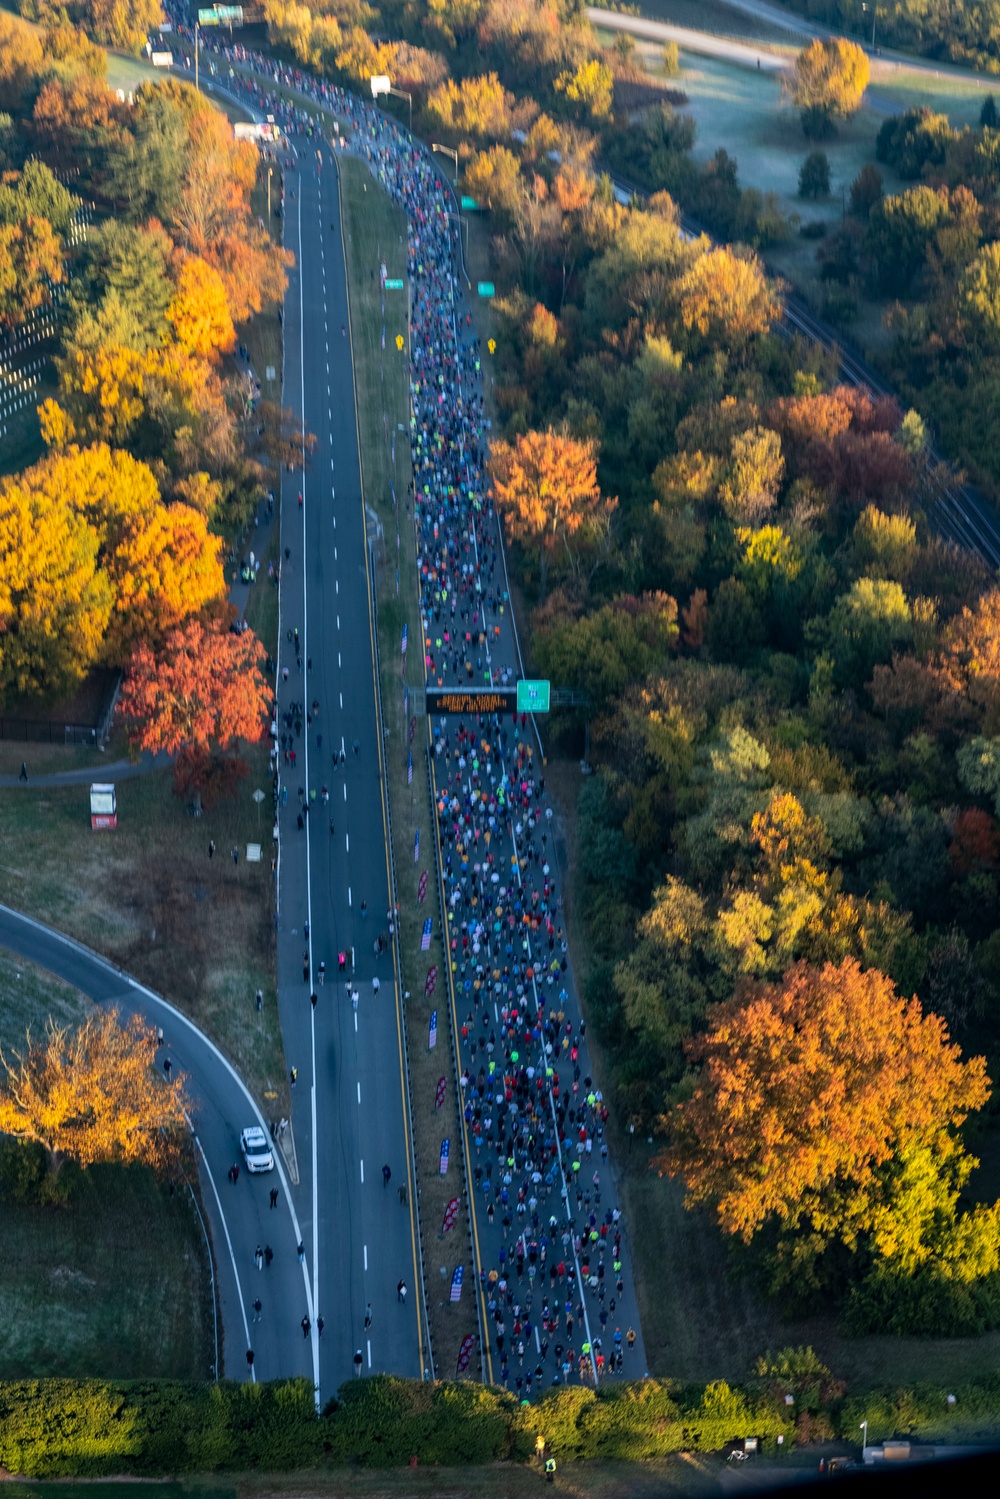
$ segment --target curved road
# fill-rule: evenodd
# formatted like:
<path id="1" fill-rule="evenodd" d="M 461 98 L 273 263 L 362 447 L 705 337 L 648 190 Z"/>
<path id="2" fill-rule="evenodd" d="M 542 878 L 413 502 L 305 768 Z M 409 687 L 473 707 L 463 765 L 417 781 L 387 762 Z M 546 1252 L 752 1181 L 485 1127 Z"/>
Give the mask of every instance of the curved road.
<path id="1" fill-rule="evenodd" d="M 98 1004 L 113 1004 L 125 1014 L 140 1013 L 152 1026 L 162 1028 L 164 1041 L 156 1060 L 171 1059 L 172 1077 L 185 1076 L 194 1105 L 192 1120 L 204 1202 L 212 1229 L 220 1311 L 225 1335 L 219 1375 L 232 1379 L 269 1378 L 312 1373 L 302 1350 L 303 1337 L 295 1322 L 308 1287 L 295 1253 L 300 1234 L 293 1198 L 278 1151 L 275 1172 L 252 1176 L 243 1168 L 239 1148 L 239 1129 L 254 1122 L 267 1126 L 239 1075 L 211 1040 L 164 999 L 89 949 L 39 922 L 0 905 L 0 945 L 77 988 Z M 254 1254 L 257 1244 L 271 1246 L 275 1256 L 269 1266 L 258 1271 Z M 226 1179 L 229 1169 L 238 1160 L 242 1167 L 235 1186 Z M 252 1303 L 258 1297 L 262 1304 L 261 1320 L 255 1325 Z M 247 1371 L 246 1348 L 255 1349 L 254 1369 Z M 278 1187 L 278 1206 L 269 1208 L 270 1188 Z"/>

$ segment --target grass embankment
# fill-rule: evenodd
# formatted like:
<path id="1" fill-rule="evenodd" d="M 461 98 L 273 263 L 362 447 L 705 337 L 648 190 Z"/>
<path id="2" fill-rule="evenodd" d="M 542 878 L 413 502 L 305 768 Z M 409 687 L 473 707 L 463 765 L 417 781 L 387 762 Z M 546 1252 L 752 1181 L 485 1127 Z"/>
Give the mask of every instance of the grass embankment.
<path id="1" fill-rule="evenodd" d="M 384 529 L 375 551 L 385 737 L 385 762 L 391 809 L 404 992 L 411 994 L 405 1008 L 424 1264 L 432 1343 L 446 1373 L 464 1335 L 477 1332 L 474 1283 L 468 1245 L 469 1223 L 464 1203 L 453 1231 L 440 1235 L 446 1206 L 455 1195 L 461 1197 L 459 1115 L 433 848 L 434 827 L 426 769 L 426 730 L 413 516 L 406 491 L 411 477 L 408 440 L 409 420 L 406 353 L 396 349 L 397 333 L 408 339 L 406 290 L 385 292 L 386 352 L 381 349 L 383 317 L 379 281 L 369 273 L 385 260 L 389 277 L 406 281 L 406 223 L 404 214 L 375 188 L 367 168 L 355 160 L 340 159 L 365 501 Z M 462 1262 L 468 1270 L 462 1300 L 453 1306 L 449 1299 L 452 1270 Z M 401 638 L 404 621 L 408 628 L 409 714 L 404 713 Z M 431 951 L 420 952 L 421 927 L 427 916 L 434 920 Z M 451 1140 L 451 1164 L 446 1176 L 438 1172 L 442 1138 Z M 435 1050 L 428 1050 L 429 1018 L 438 1010 L 438 1038 Z M 430 966 L 438 967 L 437 987 L 431 999 L 424 996 Z M 440 1111 L 433 1106 L 440 1077 L 447 1078 L 446 1100 Z M 410 720 L 414 720 L 412 784 L 407 784 Z M 423 870 L 428 872 L 426 900 L 418 904 L 418 881 Z M 420 829 L 420 859 L 413 861 L 414 833 Z M 399 510 L 393 506 L 391 485 L 395 487 Z"/>
<path id="2" fill-rule="evenodd" d="M 249 751 L 250 773 L 234 801 L 223 803 L 196 820 L 172 791 L 172 773 L 166 769 L 118 783 L 118 830 L 94 833 L 90 828 L 88 786 L 50 787 L 33 784 L 0 790 L 0 899 L 69 933 L 102 953 L 164 995 L 203 1027 L 237 1066 L 269 1116 L 286 1109 L 283 1053 L 276 1008 L 272 879 L 268 857 L 271 811 L 267 799 L 258 815 L 251 791 L 270 786 L 266 745 Z M 245 854 L 247 843 L 263 843 L 264 862 L 248 865 Z M 257 1014 L 253 994 L 260 985 L 266 996 L 264 1013 Z M 216 841 L 215 858 L 208 859 L 209 840 Z M 233 846 L 240 852 L 237 866 L 229 855 Z"/>
<path id="3" fill-rule="evenodd" d="M 97 1167 L 85 1174 L 74 1174 L 75 1185 L 66 1204 L 44 1206 L 17 1202 L 0 1182 L 4 1250 L 0 1263 L 0 1380 L 37 1376 L 209 1378 L 213 1356 L 210 1284 L 203 1235 L 185 1188 L 170 1196 L 167 1187 L 142 1168 Z M 0 1046 L 6 1054 L 24 1049 L 26 1031 L 40 1038 L 47 1019 L 66 1027 L 79 1023 L 92 1008 L 83 995 L 34 966 L 0 953 Z"/>

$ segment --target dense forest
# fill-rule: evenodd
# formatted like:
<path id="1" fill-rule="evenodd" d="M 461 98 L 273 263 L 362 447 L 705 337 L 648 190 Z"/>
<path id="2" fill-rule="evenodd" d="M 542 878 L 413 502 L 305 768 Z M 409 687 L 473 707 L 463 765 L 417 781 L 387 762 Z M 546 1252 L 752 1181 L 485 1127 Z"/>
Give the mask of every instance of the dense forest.
<path id="1" fill-rule="evenodd" d="M 748 1268 L 788 1306 L 837 1303 L 850 1329 L 964 1334 L 1000 1324 L 1000 1207 L 977 1201 L 974 1148 L 994 1149 L 988 1119 L 1000 932 L 995 927 L 1000 847 L 1000 593 L 976 559 L 941 542 L 917 503 L 924 425 L 904 404 L 844 386 L 823 351 L 775 331 L 781 296 L 753 251 L 782 230 L 766 197 L 741 192 L 730 157 L 693 167 L 689 124 L 662 98 L 638 127 L 615 105 L 628 57 L 601 51 L 576 8 L 524 0 L 412 0 L 375 9 L 351 0 L 308 6 L 267 0 L 273 43 L 299 63 L 357 83 L 374 62 L 416 93 L 414 120 L 460 150 L 464 188 L 488 209 L 497 289 L 495 488 L 529 615 L 532 664 L 580 704 L 552 724 L 563 750 L 577 755 L 589 730 L 592 773 L 580 793 L 578 894 L 592 955 L 588 1003 L 624 1114 L 661 1139 L 658 1168 L 682 1179 Z M 986 168 L 994 125 L 940 143 L 934 122 L 888 122 L 881 149 L 895 160 L 933 135 L 939 159 L 916 166 L 917 187 L 895 200 L 859 180 L 840 264 L 908 299 L 899 314 L 900 384 L 944 392 L 967 372 L 954 417 L 986 438 L 997 269 Z M 96 195 L 123 215 L 123 232 L 157 239 L 170 289 L 157 323 L 120 340 L 129 360 L 184 358 L 181 269 L 196 259 L 198 289 L 227 280 L 223 233 L 192 226 L 178 182 L 209 132 L 185 89 L 151 90 L 124 116 L 86 70 L 44 79 L 43 59 L 0 80 L 24 139 L 44 162 L 66 149 Z M 92 314 L 60 364 L 61 400 L 44 417 L 58 463 L 73 437 L 145 439 L 163 406 L 138 401 L 138 415 L 104 413 L 94 396 Z M 181 505 L 196 482 L 221 503 L 243 492 L 199 407 L 197 458 L 171 428 L 157 482 Z M 628 152 L 656 191 L 644 206 L 620 204 L 600 166 Z M 677 199 L 734 244 L 717 246 L 681 233 Z M 199 365 L 208 402 L 224 325 L 218 317 Z M 122 288 L 102 316 L 120 327 Z M 122 260 L 112 246 L 87 275 Z"/>

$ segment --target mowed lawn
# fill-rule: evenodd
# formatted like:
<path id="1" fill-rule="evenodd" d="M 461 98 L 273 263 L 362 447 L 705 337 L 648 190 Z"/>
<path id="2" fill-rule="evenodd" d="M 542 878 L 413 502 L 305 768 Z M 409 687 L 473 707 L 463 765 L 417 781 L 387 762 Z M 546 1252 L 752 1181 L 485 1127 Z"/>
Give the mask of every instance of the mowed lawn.
<path id="1" fill-rule="evenodd" d="M 203 1234 L 184 1181 L 176 1181 L 173 1195 L 145 1169 L 108 1166 L 81 1173 L 70 1167 L 75 1185 L 67 1203 L 45 1206 L 20 1204 L 0 1179 L 0 1221 L 3 1225 L 0 1264 L 0 1380 L 33 1376 L 207 1378 L 214 1353 L 209 1271 Z M 76 1026 L 92 1009 L 83 995 L 37 968 L 0 952 L 0 1049 L 8 1057 L 25 1049 L 26 1031 L 41 1039 L 48 1019 L 61 1026 Z"/>
<path id="2" fill-rule="evenodd" d="M 78 1174 L 66 1205 L 19 1205 L 0 1185 L 0 1212 L 3 1222 L 3 1253 L 0 1262 L 0 1380 L 55 1376 L 210 1379 L 214 1352 L 207 1252 L 189 1192 L 178 1182 L 173 1195 L 144 1168 L 103 1166 Z"/>

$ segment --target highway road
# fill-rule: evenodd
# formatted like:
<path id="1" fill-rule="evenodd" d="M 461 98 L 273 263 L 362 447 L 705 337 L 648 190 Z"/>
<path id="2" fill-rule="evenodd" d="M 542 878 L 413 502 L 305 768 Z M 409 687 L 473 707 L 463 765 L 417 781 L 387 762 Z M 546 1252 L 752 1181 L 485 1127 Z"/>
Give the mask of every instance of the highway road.
<path id="1" fill-rule="evenodd" d="M 267 1127 L 242 1080 L 212 1041 L 168 1002 L 87 948 L 35 920 L 0 905 L 0 946 L 44 968 L 100 1004 L 115 1004 L 124 1015 L 139 1014 L 164 1033 L 156 1061 L 171 1060 L 171 1078 L 185 1077 L 195 1106 L 192 1121 L 204 1203 L 214 1244 L 222 1350 L 219 1375 L 232 1379 L 265 1379 L 312 1372 L 302 1352 L 302 1333 L 294 1323 L 310 1290 L 295 1251 L 301 1235 L 289 1182 L 279 1157 L 275 1172 L 252 1176 L 243 1168 L 239 1147 L 240 1128 L 255 1122 Z M 259 1270 L 254 1259 L 257 1245 L 273 1249 L 272 1263 Z M 235 1162 L 242 1166 L 235 1185 L 226 1176 Z M 261 1299 L 261 1319 L 255 1323 L 252 1302 Z M 278 1187 L 277 1206 L 269 1207 L 270 1188 Z M 246 1348 L 254 1349 L 254 1367 L 248 1371 Z"/>
<path id="2" fill-rule="evenodd" d="M 288 1066 L 297 1070 L 291 1113 L 300 1183 L 292 1191 L 302 1225 L 313 1325 L 309 1343 L 314 1376 L 323 1400 L 354 1375 L 358 1350 L 363 1374 L 384 1370 L 421 1378 L 427 1357 L 417 1285 L 415 1206 L 402 1065 L 401 1006 L 390 950 L 376 957 L 375 939 L 388 931 L 389 887 L 381 757 L 377 731 L 368 572 L 338 178 L 328 147 L 319 166 L 316 141 L 296 141 L 299 167 L 285 175 L 285 244 L 296 253 L 284 310 L 284 404 L 301 413 L 303 429 L 319 439 L 308 464 L 283 475 L 278 717 L 280 782 L 278 983 L 279 1007 Z M 292 1315 L 296 1325 L 307 1311 L 305 1297 Z M 297 763 L 286 763 L 284 749 L 291 743 Z M 338 954 L 347 954 L 347 973 L 340 975 Z M 316 1313 L 324 1319 L 323 1337 L 316 1336 Z M 400 1279 L 408 1289 L 403 1303 L 396 1294 Z"/>

